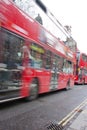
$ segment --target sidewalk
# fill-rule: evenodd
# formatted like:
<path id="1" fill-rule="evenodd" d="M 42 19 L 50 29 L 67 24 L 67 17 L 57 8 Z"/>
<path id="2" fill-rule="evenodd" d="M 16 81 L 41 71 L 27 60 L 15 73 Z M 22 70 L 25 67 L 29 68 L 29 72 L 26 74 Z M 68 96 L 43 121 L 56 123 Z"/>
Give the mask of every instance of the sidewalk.
<path id="1" fill-rule="evenodd" d="M 72 123 L 67 129 L 68 130 L 87 130 L 87 105 L 79 115 Z"/>

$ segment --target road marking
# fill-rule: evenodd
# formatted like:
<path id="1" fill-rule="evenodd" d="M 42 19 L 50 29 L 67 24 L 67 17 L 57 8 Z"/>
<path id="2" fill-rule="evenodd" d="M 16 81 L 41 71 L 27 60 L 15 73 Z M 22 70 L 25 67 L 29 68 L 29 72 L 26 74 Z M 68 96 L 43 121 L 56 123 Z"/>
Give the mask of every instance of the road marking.
<path id="1" fill-rule="evenodd" d="M 74 109 L 65 117 L 57 124 L 60 125 L 64 126 L 77 114 L 87 103 L 87 99 L 85 99 L 81 104 Z"/>

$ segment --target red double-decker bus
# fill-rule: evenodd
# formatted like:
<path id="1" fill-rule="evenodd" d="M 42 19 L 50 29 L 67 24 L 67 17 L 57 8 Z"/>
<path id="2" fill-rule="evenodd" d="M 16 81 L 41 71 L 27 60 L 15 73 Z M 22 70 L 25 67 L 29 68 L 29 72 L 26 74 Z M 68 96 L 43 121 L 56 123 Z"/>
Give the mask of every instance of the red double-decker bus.
<path id="1" fill-rule="evenodd" d="M 76 68 L 75 70 L 76 70 L 75 80 L 75 84 L 87 84 L 87 54 L 83 53 L 79 51 L 77 53 Z"/>
<path id="2" fill-rule="evenodd" d="M 54 91 L 60 89 L 66 88 L 66 89 L 70 88 L 74 86 L 74 76 L 73 74 L 74 70 L 74 66 L 76 62 L 75 56 L 73 52 L 64 44 L 64 42 L 50 32 L 48 28 L 47 29 L 33 18 L 31 17 L 17 6 L 13 1 L 9 0 L 0 0 L 0 102 L 2 102 L 16 99 L 21 98 L 25 98 L 30 100 L 35 99 L 38 95 L 39 94 Z M 57 31 L 55 33 L 58 35 Z M 53 30 L 55 29 L 54 27 Z"/>

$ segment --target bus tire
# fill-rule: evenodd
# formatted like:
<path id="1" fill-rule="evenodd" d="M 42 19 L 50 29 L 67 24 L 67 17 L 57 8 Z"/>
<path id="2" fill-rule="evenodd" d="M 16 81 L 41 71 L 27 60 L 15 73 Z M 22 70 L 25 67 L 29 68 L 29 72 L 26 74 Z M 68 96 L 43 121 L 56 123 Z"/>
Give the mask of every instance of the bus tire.
<path id="1" fill-rule="evenodd" d="M 31 83 L 30 86 L 30 94 L 26 99 L 27 101 L 31 101 L 37 98 L 38 96 L 38 80 L 35 78 L 34 78 Z"/>

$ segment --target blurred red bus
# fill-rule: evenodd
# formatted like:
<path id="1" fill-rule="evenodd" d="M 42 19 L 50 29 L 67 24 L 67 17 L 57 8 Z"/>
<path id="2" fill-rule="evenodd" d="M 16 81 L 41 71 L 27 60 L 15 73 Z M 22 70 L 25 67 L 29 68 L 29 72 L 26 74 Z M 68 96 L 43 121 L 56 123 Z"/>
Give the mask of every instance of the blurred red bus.
<path id="1" fill-rule="evenodd" d="M 2 102 L 16 99 L 21 98 L 25 98 L 30 100 L 35 99 L 38 95 L 39 94 L 54 91 L 60 89 L 66 88 L 66 89 L 70 88 L 74 86 L 74 79 L 73 70 L 74 72 L 73 66 L 75 65 L 76 61 L 74 54 L 65 44 L 48 31 L 41 25 L 15 5 L 12 1 L 8 0 L 0 0 L 0 102 Z"/>
<path id="2" fill-rule="evenodd" d="M 76 69 L 75 82 L 75 84 L 87 84 L 87 54 L 83 53 L 82 54 L 79 50 L 77 53 Z"/>

